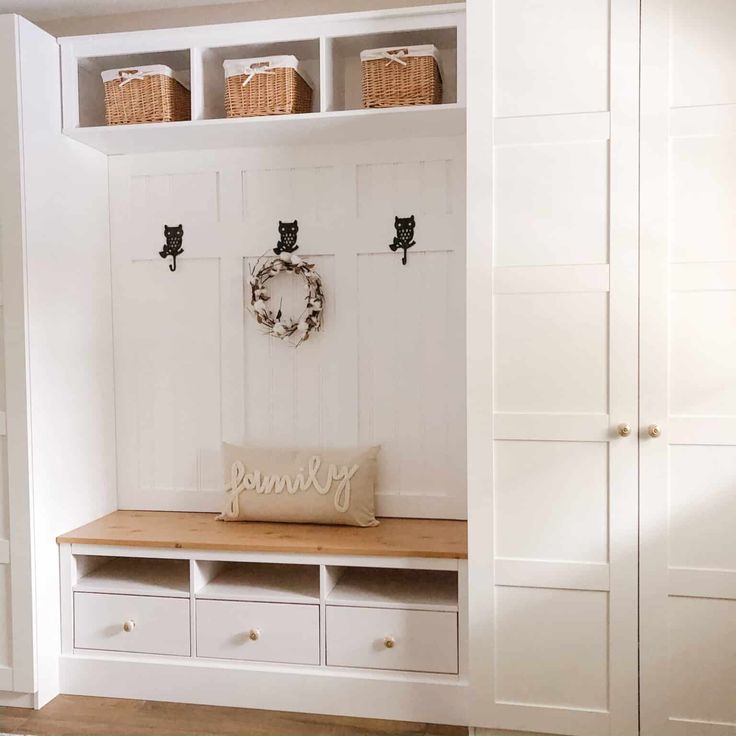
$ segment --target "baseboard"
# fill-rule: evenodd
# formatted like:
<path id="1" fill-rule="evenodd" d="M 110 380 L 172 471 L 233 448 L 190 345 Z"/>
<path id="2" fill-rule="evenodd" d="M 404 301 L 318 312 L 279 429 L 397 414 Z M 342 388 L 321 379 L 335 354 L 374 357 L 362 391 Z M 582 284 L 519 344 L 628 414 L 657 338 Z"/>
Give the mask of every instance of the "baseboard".
<path id="1" fill-rule="evenodd" d="M 538 732 L 516 731 L 481 728 L 471 727 L 469 729 L 469 736 L 553 736 L 551 735 Z"/>
<path id="2" fill-rule="evenodd" d="M 460 682 L 451 684 L 418 678 L 414 680 L 347 673 L 302 673 L 212 664 L 206 661 L 175 662 L 170 658 L 133 658 L 75 654 L 62 656 L 60 660 L 61 693 L 65 694 L 161 701 L 369 718 L 468 726 L 468 687 Z"/>
<path id="3" fill-rule="evenodd" d="M 4 692 L 11 693 L 13 690 L 13 671 L 11 667 L 5 666 L 0 666 L 0 692 Z"/>
<path id="4" fill-rule="evenodd" d="M 18 693 L 7 691 L 0 691 L 0 707 L 26 708 L 31 709 L 35 708 L 35 694 Z"/>

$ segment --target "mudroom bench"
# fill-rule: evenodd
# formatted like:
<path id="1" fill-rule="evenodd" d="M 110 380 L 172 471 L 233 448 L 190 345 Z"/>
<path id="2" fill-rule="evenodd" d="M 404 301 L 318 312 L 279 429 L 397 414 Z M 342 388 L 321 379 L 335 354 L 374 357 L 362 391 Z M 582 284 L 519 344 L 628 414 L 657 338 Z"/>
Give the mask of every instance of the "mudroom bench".
<path id="1" fill-rule="evenodd" d="M 460 724 L 467 722 L 466 679 L 467 534 L 465 521 L 385 519 L 375 528 L 217 521 L 214 514 L 120 510 L 58 538 L 61 558 L 62 632 L 61 688 L 64 693 L 182 701 L 211 704 L 431 721 Z"/>

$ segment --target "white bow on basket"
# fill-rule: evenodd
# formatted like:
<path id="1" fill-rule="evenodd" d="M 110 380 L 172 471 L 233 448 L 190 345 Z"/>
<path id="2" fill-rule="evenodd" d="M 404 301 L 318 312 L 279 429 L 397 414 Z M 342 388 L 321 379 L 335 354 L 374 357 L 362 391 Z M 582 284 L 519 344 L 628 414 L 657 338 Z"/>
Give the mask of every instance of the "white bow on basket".
<path id="1" fill-rule="evenodd" d="M 401 49 L 394 51 L 383 51 L 380 55 L 388 60 L 387 67 L 393 62 L 399 63 L 400 65 L 405 66 L 408 64 L 405 58 L 409 55 L 407 49 Z"/>
<path id="2" fill-rule="evenodd" d="M 122 70 L 118 72 L 120 80 L 120 85 L 121 87 L 127 84 L 127 83 L 136 79 L 143 79 L 147 76 L 151 76 L 151 72 L 144 71 L 138 70 Z"/>
<path id="3" fill-rule="evenodd" d="M 242 85 L 244 87 L 248 85 L 257 74 L 272 74 L 275 70 L 266 64 L 261 64 L 259 65 L 247 67 L 243 72 L 247 76 Z"/>

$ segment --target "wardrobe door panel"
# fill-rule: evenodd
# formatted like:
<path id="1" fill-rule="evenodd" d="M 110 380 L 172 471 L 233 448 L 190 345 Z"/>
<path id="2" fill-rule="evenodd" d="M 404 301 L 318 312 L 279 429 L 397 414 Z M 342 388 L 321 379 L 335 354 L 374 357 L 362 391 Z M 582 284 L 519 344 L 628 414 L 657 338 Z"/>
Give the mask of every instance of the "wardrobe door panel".
<path id="1" fill-rule="evenodd" d="M 608 144 L 606 140 L 550 142 L 536 145 L 511 144 L 499 147 L 496 153 L 496 226 L 495 261 L 497 266 L 524 266 L 607 263 L 608 257 Z M 510 140 L 515 128 L 510 122 L 505 124 Z"/>
<path id="2" fill-rule="evenodd" d="M 731 725 L 736 721 L 736 601 L 679 596 L 670 598 L 668 609 L 668 632 L 671 647 L 667 665 L 670 687 L 669 706 L 673 724 L 672 733 L 679 733 L 688 727 L 693 729 L 687 733 L 698 733 L 697 728 L 710 728 L 715 733 L 734 733 Z"/>
<path id="3" fill-rule="evenodd" d="M 677 137 L 672 139 L 670 158 L 672 170 L 672 200 L 670 240 L 671 262 L 677 264 L 701 264 L 705 262 L 736 261 L 736 210 L 732 205 L 736 198 L 736 137 L 716 135 L 693 137 Z M 719 113 L 718 109 L 711 108 L 707 114 Z M 683 119 L 687 114 L 678 113 L 675 118 Z"/>
<path id="4" fill-rule="evenodd" d="M 719 736 L 736 733 L 736 484 L 736 393 L 732 374 L 736 359 L 736 220 L 733 203 L 736 192 L 736 56 L 732 42 L 736 32 L 736 6 L 728 0 L 644 0 L 642 7 L 641 308 L 641 564 L 641 731 L 644 736 L 705 734 Z"/>
<path id="5" fill-rule="evenodd" d="M 471 579 L 474 703 L 474 726 L 560 734 L 633 736 L 637 732 L 636 521 L 637 325 L 638 1 L 632 0 L 576 1 L 494 0 L 485 19 L 478 0 L 469 28 L 484 27 L 485 38 L 470 31 L 470 69 L 488 53 L 487 29 L 492 27 L 493 87 L 492 114 L 492 221 L 488 228 L 482 183 L 470 177 L 472 237 L 493 235 L 492 371 L 493 464 L 481 461 L 481 441 L 471 445 L 470 544 L 476 565 L 489 567 L 487 580 Z M 471 149 L 482 139 L 484 121 L 471 99 L 469 136 Z M 484 436 L 485 418 L 474 412 L 469 437 Z M 471 373 L 471 399 L 487 390 L 479 376 Z M 478 241 L 476 267 L 484 275 L 481 253 L 487 242 Z M 483 304 L 479 287 L 468 321 Z M 489 593 L 473 592 L 487 584 Z"/>
<path id="6" fill-rule="evenodd" d="M 516 413 L 606 413 L 608 404 L 608 297 L 606 293 L 571 293 L 499 294 L 497 289 L 496 304 L 496 331 L 495 402 L 497 411 Z"/>
<path id="7" fill-rule="evenodd" d="M 608 109 L 609 0 L 557 0 L 552 3 L 541 3 L 536 0 L 494 0 L 495 25 L 501 32 L 494 35 L 496 69 L 495 80 L 495 115 L 501 117 L 586 112 Z"/>
<path id="8" fill-rule="evenodd" d="M 694 568 L 716 570 L 736 570 L 736 501 L 734 482 L 736 475 L 736 446 L 712 445 L 681 445 L 670 446 L 668 470 L 670 477 L 668 527 L 670 564 L 677 568 Z"/>
<path id="9" fill-rule="evenodd" d="M 528 441 L 497 441 L 494 448 L 496 465 L 496 512 L 497 518 L 496 551 L 499 557 L 518 560 L 561 560 L 584 563 L 589 562 L 608 565 L 608 477 L 609 455 L 607 442 Z"/>
<path id="10" fill-rule="evenodd" d="M 733 30 L 736 23 L 736 4 L 731 0 L 673 0 L 670 9 L 671 49 L 671 99 L 673 107 L 705 106 L 736 103 L 736 58 L 733 47 Z"/>
<path id="11" fill-rule="evenodd" d="M 498 620 L 497 685 L 500 698 L 506 702 L 567 708 L 605 710 L 607 706 L 607 595 L 603 592 L 522 587 L 501 587 L 498 596 L 499 615 Z M 560 660 L 569 658 L 576 664 L 568 669 L 565 677 L 550 677 L 560 666 Z"/>

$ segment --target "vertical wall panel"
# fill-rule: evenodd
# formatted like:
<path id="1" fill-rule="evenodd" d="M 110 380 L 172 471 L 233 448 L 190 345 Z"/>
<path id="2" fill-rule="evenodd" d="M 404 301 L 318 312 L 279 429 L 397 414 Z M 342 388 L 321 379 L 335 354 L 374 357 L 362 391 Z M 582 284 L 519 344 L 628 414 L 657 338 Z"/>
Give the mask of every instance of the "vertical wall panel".
<path id="1" fill-rule="evenodd" d="M 316 447 L 340 445 L 343 441 L 340 425 L 340 398 L 338 380 L 338 359 L 341 348 L 335 328 L 335 315 L 340 307 L 334 296 L 335 274 L 334 256 L 324 256 L 313 259 L 324 285 L 326 296 L 323 332 L 312 335 L 309 340 L 298 347 L 263 335 L 263 330 L 249 314 L 243 313 L 245 345 L 244 391 L 245 440 L 251 443 L 258 444 Z M 300 278 L 289 276 L 269 282 L 272 302 L 283 306 L 284 313 L 297 317 L 304 309 L 305 286 Z M 257 259 L 248 259 L 246 275 Z"/>
<path id="2" fill-rule="evenodd" d="M 359 427 L 361 443 L 382 444 L 382 487 L 399 489 L 407 495 L 441 496 L 449 488 L 463 488 L 465 471 L 462 459 L 463 441 L 455 417 L 462 399 L 463 379 L 454 347 L 459 326 L 448 309 L 457 280 L 453 273 L 452 254 L 448 252 L 411 253 L 411 268 L 396 268 L 397 257 L 390 253 L 362 255 L 358 258 L 358 313 Z"/>
<path id="3" fill-rule="evenodd" d="M 174 275 L 162 261 L 141 261 L 131 264 L 127 278 L 129 291 L 124 294 L 125 316 L 118 323 L 119 335 L 117 356 L 119 395 L 125 396 L 125 403 L 119 406 L 119 423 L 123 442 L 119 468 L 122 506 L 165 508 L 173 491 L 219 491 L 222 476 L 219 464 L 219 446 L 221 434 L 219 265 L 217 259 L 196 259 L 182 263 Z"/>
<path id="4" fill-rule="evenodd" d="M 303 447 L 378 444 L 382 446 L 378 509 L 383 515 L 458 518 L 465 517 L 464 282 L 464 147 L 461 139 L 384 141 L 380 146 L 309 146 L 266 153 L 260 150 L 118 157 L 111 176 L 112 228 L 114 263 L 120 494 L 123 507 L 216 510 L 221 504 L 220 441 Z M 323 330 L 298 347 L 265 335 L 247 309 L 249 270 L 260 257 L 272 255 L 279 236 L 278 221 L 299 220 L 298 254 L 314 262 L 323 280 L 326 298 Z M 295 317 L 304 309 L 304 283 L 287 275 L 270 281 L 272 303 Z M 414 215 L 417 221 L 416 240 L 406 267 L 388 247 L 394 235 L 394 217 Z M 174 274 L 160 257 L 163 223 L 184 225 L 184 253 Z"/>

